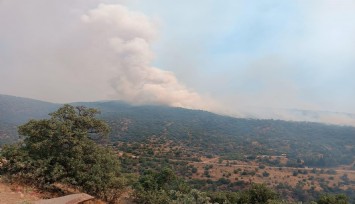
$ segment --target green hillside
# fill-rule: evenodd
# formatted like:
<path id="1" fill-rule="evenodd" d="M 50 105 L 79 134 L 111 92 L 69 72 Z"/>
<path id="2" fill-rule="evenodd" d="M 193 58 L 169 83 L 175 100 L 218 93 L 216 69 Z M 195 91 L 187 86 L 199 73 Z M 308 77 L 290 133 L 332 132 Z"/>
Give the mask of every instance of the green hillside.
<path id="1" fill-rule="evenodd" d="M 153 136 L 174 141 L 194 152 L 206 155 L 217 155 L 232 159 L 233 158 L 241 159 L 246 157 L 254 158 L 258 155 L 276 155 L 287 154 L 289 158 L 288 166 L 297 166 L 301 164 L 297 161 L 303 160 L 302 165 L 311 166 L 332 166 L 351 163 L 354 159 L 355 151 L 355 128 L 351 127 L 330 125 L 306 122 L 294 122 L 275 120 L 262 120 L 235 118 L 219 115 L 204 111 L 158 106 L 134 106 L 118 101 L 106 101 L 102 102 L 82 103 L 74 103 L 74 105 L 82 105 L 97 108 L 102 112 L 101 117 L 109 123 L 111 128 L 110 142 L 143 142 Z M 0 95 L 0 133 L 2 138 L 1 143 L 11 142 L 17 139 L 16 126 L 32 118 L 42 118 L 57 108 L 60 105 L 40 101 L 16 97 Z"/>
<path id="2" fill-rule="evenodd" d="M 119 141 L 134 142 L 132 141 L 143 141 L 153 136 L 170 139 L 183 145 L 195 151 L 203 152 L 205 155 L 212 154 L 223 156 L 227 158 L 241 158 L 247 155 L 252 158 L 258 155 L 279 155 L 286 153 L 290 159 L 289 166 L 297 166 L 297 160 L 305 160 L 305 165 L 314 166 L 333 166 L 341 164 L 349 164 L 354 160 L 355 150 L 355 128 L 351 127 L 330 125 L 306 122 L 293 122 L 277 120 L 262 120 L 235 118 L 219 115 L 204 111 L 158 106 L 133 106 L 120 102 L 111 101 L 109 102 L 83 103 L 85 106 L 94 107 L 102 110 L 102 117 L 109 122 L 112 129 L 111 137 L 110 138 L 112 142 Z"/>

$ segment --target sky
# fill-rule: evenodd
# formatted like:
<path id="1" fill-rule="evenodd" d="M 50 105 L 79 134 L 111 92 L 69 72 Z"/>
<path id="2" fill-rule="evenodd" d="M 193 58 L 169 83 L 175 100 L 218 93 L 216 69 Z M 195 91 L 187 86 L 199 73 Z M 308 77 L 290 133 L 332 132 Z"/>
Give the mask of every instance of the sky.
<path id="1" fill-rule="evenodd" d="M 258 115 L 262 117 L 274 117 L 284 119 L 296 119 L 300 115 L 292 115 L 288 110 L 306 110 L 355 113 L 355 16 L 355 2 L 350 0 L 297 0 L 293 1 L 275 0 L 262 1 L 256 0 L 198 0 L 194 1 L 152 0 L 147 1 L 141 0 L 0 0 L 0 93 L 62 103 L 78 101 L 123 100 L 133 104 L 157 104 L 205 110 L 231 115 L 242 116 Z M 326 121 L 335 120 L 355 124 L 355 117 L 349 118 L 343 116 L 335 118 L 332 114 Z"/>

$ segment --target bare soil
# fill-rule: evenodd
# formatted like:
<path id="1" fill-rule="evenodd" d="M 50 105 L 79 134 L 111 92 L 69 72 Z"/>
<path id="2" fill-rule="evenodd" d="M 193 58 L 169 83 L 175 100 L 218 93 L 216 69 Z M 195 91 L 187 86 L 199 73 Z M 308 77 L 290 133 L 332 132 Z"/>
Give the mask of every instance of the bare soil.
<path id="1" fill-rule="evenodd" d="M 0 180 L 0 203 L 3 204 L 27 204 L 32 203 L 37 200 L 40 200 L 42 196 L 41 195 L 41 194 L 34 189 L 29 187 L 20 186 L 20 185 L 9 184 L 5 183 Z"/>

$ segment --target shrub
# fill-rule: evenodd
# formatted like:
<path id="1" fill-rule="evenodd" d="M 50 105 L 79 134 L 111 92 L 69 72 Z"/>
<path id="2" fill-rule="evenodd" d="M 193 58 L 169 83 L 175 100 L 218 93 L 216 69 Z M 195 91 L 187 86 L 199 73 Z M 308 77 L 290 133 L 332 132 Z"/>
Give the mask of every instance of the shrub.
<path id="1" fill-rule="evenodd" d="M 269 177 L 270 173 L 269 173 L 266 171 L 264 171 L 262 175 L 265 177 Z"/>

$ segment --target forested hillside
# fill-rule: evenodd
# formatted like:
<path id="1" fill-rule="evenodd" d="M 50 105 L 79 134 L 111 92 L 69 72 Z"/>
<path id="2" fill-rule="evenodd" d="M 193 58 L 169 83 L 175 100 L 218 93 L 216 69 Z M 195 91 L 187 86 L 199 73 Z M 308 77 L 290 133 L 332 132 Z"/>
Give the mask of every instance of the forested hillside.
<path id="1" fill-rule="evenodd" d="M 133 106 L 120 102 L 112 101 L 108 102 L 84 103 L 84 105 L 102 110 L 102 117 L 109 122 L 112 129 L 110 138 L 112 142 L 119 141 L 125 141 L 129 142 L 138 141 L 143 141 L 152 136 L 156 136 L 173 140 L 195 151 L 201 151 L 206 155 L 212 154 L 223 156 L 226 158 L 243 158 L 245 155 L 254 158 L 258 155 L 276 155 L 287 154 L 290 159 L 289 165 L 297 166 L 297 160 L 304 160 L 304 165 L 315 166 L 330 166 L 342 164 L 348 164 L 353 161 L 355 153 L 355 128 L 349 127 L 306 122 L 293 122 L 277 120 L 263 120 L 236 118 L 219 115 L 204 111 L 192 110 L 159 106 Z"/>
<path id="2" fill-rule="evenodd" d="M 112 129 L 109 142 L 113 143 L 120 142 L 142 142 L 153 136 L 163 139 L 167 139 L 177 142 L 192 152 L 198 152 L 207 156 L 218 155 L 228 159 L 254 158 L 259 155 L 276 155 L 287 154 L 289 160 L 287 166 L 333 166 L 341 164 L 349 164 L 354 160 L 355 150 L 355 128 L 351 127 L 330 125 L 306 122 L 294 122 L 275 120 L 262 120 L 235 118 L 219 115 L 204 111 L 158 106 L 134 106 L 118 101 L 108 101 L 104 102 L 77 103 L 73 105 L 82 105 L 99 109 L 102 113 L 101 117 L 109 123 Z M 32 118 L 42 118 L 57 108 L 60 105 L 34 100 L 0 95 L 0 132 L 3 142 L 10 142 L 17 139 L 16 126 Z"/>

